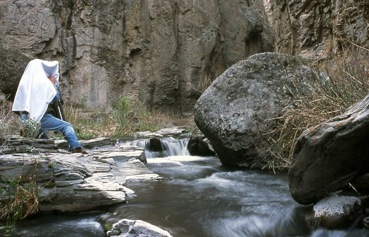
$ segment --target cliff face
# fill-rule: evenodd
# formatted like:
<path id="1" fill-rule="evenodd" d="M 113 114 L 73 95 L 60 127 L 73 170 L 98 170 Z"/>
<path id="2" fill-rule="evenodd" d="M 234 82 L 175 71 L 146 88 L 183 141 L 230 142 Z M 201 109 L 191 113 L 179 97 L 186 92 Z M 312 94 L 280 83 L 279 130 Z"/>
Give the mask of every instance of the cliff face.
<path id="1" fill-rule="evenodd" d="M 0 46 L 17 49 L 30 56 L 48 60 L 57 60 L 61 62 L 62 90 L 66 101 L 84 105 L 89 108 L 106 108 L 113 101 L 123 96 L 140 100 L 151 108 L 174 112 L 183 115 L 192 114 L 194 104 L 205 88 L 228 67 L 254 53 L 273 50 L 273 39 L 267 20 L 263 5 L 260 0 L 237 1 L 152 0 L 133 1 L 129 0 L 24 0 L 19 1 L 4 0 L 0 1 Z M 8 79 L 0 77 L 0 81 Z"/>
<path id="2" fill-rule="evenodd" d="M 104 109 L 121 96 L 137 99 L 143 102 L 150 108 L 174 112 L 178 114 L 192 114 L 194 103 L 207 86 L 227 68 L 238 61 L 256 53 L 267 51 L 275 51 L 314 58 L 324 57 L 330 53 L 336 53 L 348 45 L 357 45 L 369 47 L 369 2 L 362 0 L 308 1 L 264 0 L 264 7 L 261 0 L 227 1 L 212 0 L 208 1 L 180 0 L 143 0 L 139 1 L 123 0 L 18 0 L 1 0 L 0 5 L 0 46 L 27 54 L 31 58 L 35 57 L 61 61 L 62 89 L 65 100 L 91 108 Z M 21 74 L 19 59 L 14 67 L 17 72 L 0 72 L 0 90 L 4 91 L 2 84 L 7 83 L 6 93 L 10 90 L 9 80 L 13 80 L 15 85 Z M 0 68 L 12 68 L 10 57 L 0 59 Z M 269 24 L 265 12 L 268 14 Z M 1 53 L 0 57 L 7 57 Z"/>
<path id="3" fill-rule="evenodd" d="M 264 0 L 271 24 L 275 32 L 276 46 L 276 51 L 297 55 L 298 54 L 309 57 L 324 57 L 331 53 L 336 53 L 348 46 L 356 44 L 365 47 L 369 48 L 369 2 L 366 0 L 333 0 L 313 0 L 309 1 L 305 0 L 301 1 L 279 0 Z"/>

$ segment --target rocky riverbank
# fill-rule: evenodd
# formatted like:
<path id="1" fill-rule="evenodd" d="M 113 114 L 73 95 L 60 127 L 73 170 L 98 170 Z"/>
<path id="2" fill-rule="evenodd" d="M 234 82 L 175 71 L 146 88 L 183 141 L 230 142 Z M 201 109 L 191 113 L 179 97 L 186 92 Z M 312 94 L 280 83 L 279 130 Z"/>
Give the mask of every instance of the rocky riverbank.
<path id="1" fill-rule="evenodd" d="M 152 173 L 144 164 L 143 149 L 136 147 L 115 147 L 113 146 L 108 149 L 90 149 L 89 154 L 85 155 L 70 153 L 63 149 L 59 149 L 55 142 L 51 140 L 47 140 L 31 139 L 19 137 L 11 137 L 6 140 L 5 145 L 1 151 L 0 160 L 1 158 L 0 169 L 1 175 L 10 180 L 20 179 L 24 182 L 36 182 L 38 189 L 39 207 L 40 211 L 60 211 L 64 212 L 85 211 L 89 211 L 108 207 L 115 204 L 124 203 L 129 192 L 123 185 L 130 180 L 149 179 L 159 179 L 158 175 Z M 109 140 L 99 139 L 99 142 L 105 143 Z M 97 143 L 95 139 L 90 142 Z"/>
<path id="2" fill-rule="evenodd" d="M 77 212 L 105 209 L 118 204 L 125 203 L 128 196 L 133 195 L 133 191 L 124 186 L 130 182 L 155 181 L 163 179 L 145 166 L 146 158 L 143 148 L 122 143 L 106 138 L 100 138 L 81 142 L 89 154 L 81 154 L 71 153 L 66 150 L 66 144 L 64 140 L 50 140 L 27 138 L 19 136 L 9 136 L 4 139 L 0 148 L 0 174 L 1 178 L 0 185 L 2 191 L 1 200 L 5 201 L 14 194 L 14 189 L 8 189 L 10 181 L 28 188 L 36 186 L 38 201 L 38 211 Z M 156 227 L 142 221 L 130 220 L 123 220 L 112 226 L 112 230 L 108 232 L 108 236 L 114 236 L 120 233 L 135 231 L 137 233 L 150 233 L 150 236 L 171 236 L 168 232 L 160 230 Z M 156 133 L 138 133 L 137 136 L 158 137 L 184 133 L 185 129 L 175 128 L 160 131 Z"/>
<path id="3" fill-rule="evenodd" d="M 3 141 L 0 150 L 0 183 L 2 191 L 2 201 L 13 194 L 7 189 L 8 183 L 15 180 L 25 187 L 37 185 L 38 211 L 77 212 L 85 211 L 106 210 L 115 205 L 125 203 L 130 195 L 134 195 L 134 192 L 126 187 L 127 184 L 135 182 L 154 182 L 164 179 L 146 167 L 146 160 L 144 148 L 131 145 L 108 138 L 101 138 L 81 142 L 89 154 L 77 154 L 69 153 L 66 149 L 66 142 L 62 140 L 47 140 L 33 139 L 16 136 L 10 136 Z M 319 202 L 312 207 L 306 219 L 311 229 L 323 227 L 332 228 L 340 228 L 361 219 L 359 226 L 366 226 L 367 219 L 363 209 L 367 200 L 356 197 L 345 197 L 334 195 Z M 171 236 L 169 233 L 141 220 L 123 219 L 109 227 L 106 233 L 110 236 L 140 236 L 136 233 L 150 233 L 150 236 Z M 173 128 L 151 133 L 137 133 L 137 138 L 158 141 L 165 136 L 178 136 L 188 134 L 186 130 L 179 128 Z"/>

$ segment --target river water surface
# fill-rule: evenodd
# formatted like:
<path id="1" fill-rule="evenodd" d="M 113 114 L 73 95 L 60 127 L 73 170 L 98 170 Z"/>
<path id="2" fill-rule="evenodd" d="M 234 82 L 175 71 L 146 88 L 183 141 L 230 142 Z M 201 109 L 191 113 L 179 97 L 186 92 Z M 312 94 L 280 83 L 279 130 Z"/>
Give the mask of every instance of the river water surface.
<path id="1" fill-rule="evenodd" d="M 123 219 L 139 219 L 145 221 L 169 231 L 175 237 L 285 237 L 289 236 L 328 237 L 369 236 L 369 231 L 365 229 L 353 229 L 336 231 L 320 229 L 310 232 L 303 218 L 306 208 L 295 203 L 289 193 L 286 175 L 279 175 L 270 173 L 245 170 L 230 169 L 222 166 L 217 158 L 190 156 L 184 148 L 186 144 L 181 141 L 179 147 L 170 152 L 169 156 L 150 158 L 151 154 L 147 153 L 148 168 L 165 178 L 161 181 L 133 183 L 126 186 L 136 193 L 128 199 L 128 203 L 114 208 L 108 213 L 91 213 L 77 216 L 71 215 L 63 216 L 43 215 L 19 224 L 12 236 L 78 236 L 85 237 L 106 236 L 99 222 L 113 221 Z"/>

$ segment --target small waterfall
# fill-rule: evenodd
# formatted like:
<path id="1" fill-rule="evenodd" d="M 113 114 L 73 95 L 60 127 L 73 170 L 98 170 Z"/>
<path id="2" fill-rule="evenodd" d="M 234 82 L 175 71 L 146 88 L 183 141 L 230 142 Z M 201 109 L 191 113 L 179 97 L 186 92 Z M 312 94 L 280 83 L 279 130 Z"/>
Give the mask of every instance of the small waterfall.
<path id="1" fill-rule="evenodd" d="M 161 149 L 155 151 L 151 149 L 150 139 L 141 139 L 135 140 L 124 144 L 127 145 L 136 146 L 140 147 L 144 149 L 146 158 L 166 157 L 173 156 L 190 156 L 187 146 L 190 138 L 186 138 L 176 139 L 172 137 L 164 137 L 166 138 L 157 139 L 160 140 L 161 145 Z"/>
<path id="2" fill-rule="evenodd" d="M 189 140 L 188 138 L 184 139 L 180 139 L 169 138 L 161 140 L 164 154 L 165 158 L 167 156 L 188 156 L 190 155 L 188 149 L 187 150 L 187 145 Z"/>

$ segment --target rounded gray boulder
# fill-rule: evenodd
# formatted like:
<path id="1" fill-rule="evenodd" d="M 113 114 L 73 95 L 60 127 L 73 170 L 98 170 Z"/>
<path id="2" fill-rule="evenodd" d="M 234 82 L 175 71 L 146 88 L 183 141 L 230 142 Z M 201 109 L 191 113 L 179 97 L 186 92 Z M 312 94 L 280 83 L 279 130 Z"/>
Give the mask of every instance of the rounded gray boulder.
<path id="1" fill-rule="evenodd" d="M 317 81 L 318 77 L 317 73 L 303 63 L 299 58 L 279 53 L 261 53 L 252 56 L 231 66 L 208 87 L 197 101 L 195 105 L 194 114 L 195 123 L 204 135 L 208 138 L 219 158 L 224 165 L 247 167 L 251 168 L 260 165 L 260 158 L 269 155 L 260 148 L 265 139 L 265 135 L 271 132 L 277 126 L 276 118 L 281 115 L 284 108 L 295 105 L 297 95 L 308 94 L 313 90 L 312 84 Z"/>

